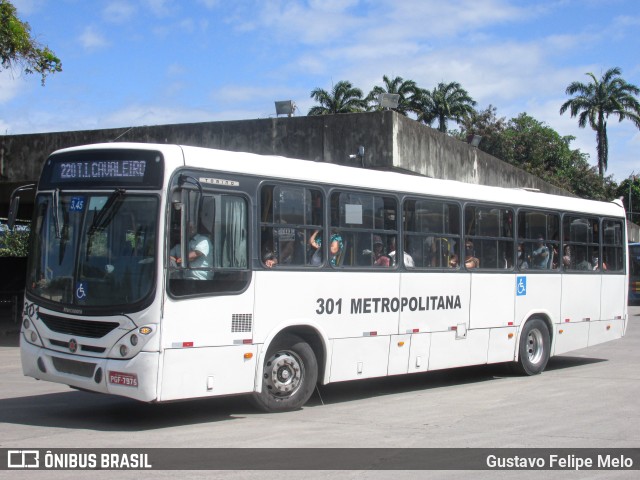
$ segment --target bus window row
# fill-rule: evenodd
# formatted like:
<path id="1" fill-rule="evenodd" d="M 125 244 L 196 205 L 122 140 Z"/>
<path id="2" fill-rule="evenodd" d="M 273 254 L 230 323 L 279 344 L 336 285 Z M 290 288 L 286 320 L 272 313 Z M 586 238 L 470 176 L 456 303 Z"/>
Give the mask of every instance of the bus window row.
<path id="1" fill-rule="evenodd" d="M 334 267 L 381 268 L 401 265 L 409 269 L 537 270 L 586 272 L 609 271 L 619 272 L 624 270 L 624 224 L 622 220 L 607 219 L 522 208 L 517 211 L 511 207 L 466 204 L 463 212 L 459 202 L 416 198 L 406 198 L 400 208 L 398 199 L 389 195 L 364 192 L 334 191 L 328 199 L 328 227 L 324 225 L 325 198 L 320 190 L 303 186 L 267 185 L 262 188 L 260 196 L 260 241 L 262 261 L 266 267 L 285 266 L 318 266 L 326 264 Z"/>

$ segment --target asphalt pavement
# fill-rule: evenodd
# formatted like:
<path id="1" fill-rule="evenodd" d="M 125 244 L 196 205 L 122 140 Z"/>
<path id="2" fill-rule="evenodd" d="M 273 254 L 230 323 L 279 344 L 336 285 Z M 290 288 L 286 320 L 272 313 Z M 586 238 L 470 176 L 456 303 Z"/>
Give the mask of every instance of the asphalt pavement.
<path id="1" fill-rule="evenodd" d="M 38 381 L 22 376 L 16 326 L 5 322 L 0 341 L 0 447 L 9 449 L 108 448 L 273 448 L 279 457 L 295 459 L 296 449 L 351 448 L 405 449 L 410 448 L 498 449 L 503 448 L 541 449 L 580 448 L 640 448 L 640 307 L 630 307 L 630 322 L 625 338 L 552 358 L 545 373 L 531 377 L 517 376 L 501 365 L 482 366 L 334 384 L 321 387 L 302 410 L 279 414 L 259 414 L 243 396 L 148 405 L 124 398 L 72 390 L 63 385 Z M 77 472 L 61 471 L 35 472 L 0 472 L 0 478 L 31 478 L 31 474 L 46 478 L 134 478 L 258 478 L 280 476 L 295 478 L 364 478 L 368 479 L 461 478 L 637 478 L 638 471 L 405 471 L 388 471 L 372 469 L 341 471 L 245 471 L 240 464 L 237 471 L 219 471 Z M 463 466 L 466 450 L 456 451 Z"/>

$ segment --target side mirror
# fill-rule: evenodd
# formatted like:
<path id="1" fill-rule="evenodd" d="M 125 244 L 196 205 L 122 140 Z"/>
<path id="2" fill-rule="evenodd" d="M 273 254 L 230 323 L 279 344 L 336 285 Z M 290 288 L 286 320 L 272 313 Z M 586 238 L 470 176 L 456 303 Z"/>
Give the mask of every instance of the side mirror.
<path id="1" fill-rule="evenodd" d="M 20 200 L 20 196 L 12 196 L 8 215 L 8 219 L 7 223 L 9 230 L 13 230 L 17 216 Z"/>
<path id="2" fill-rule="evenodd" d="M 18 213 L 19 206 L 20 200 L 19 192 L 24 191 L 31 190 L 35 190 L 37 184 L 29 184 L 16 188 L 11 194 L 10 207 L 8 215 L 8 219 L 7 224 L 10 230 L 13 230 Z"/>

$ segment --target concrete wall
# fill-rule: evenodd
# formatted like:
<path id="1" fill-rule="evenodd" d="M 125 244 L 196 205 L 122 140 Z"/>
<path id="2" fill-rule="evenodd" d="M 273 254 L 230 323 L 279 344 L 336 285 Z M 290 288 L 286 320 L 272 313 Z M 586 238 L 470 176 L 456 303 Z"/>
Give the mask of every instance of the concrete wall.
<path id="1" fill-rule="evenodd" d="M 212 122 L 22 135 L 0 136 L 0 217 L 7 217 L 9 193 L 18 185 L 36 181 L 45 160 L 52 151 L 67 147 L 108 141 L 130 141 L 156 143 L 171 143 L 275 155 L 386 170 L 394 170 L 465 182 L 513 188 L 534 188 L 545 192 L 566 195 L 571 194 L 460 141 L 392 111 L 323 116 L 290 117 L 221 122 Z M 359 145 L 365 147 L 364 159 L 350 160 L 348 156 L 357 153 Z M 640 234 L 637 228 L 629 232 L 629 239 L 638 240 Z M 30 218 L 29 205 L 25 203 L 20 216 Z"/>
<path id="2" fill-rule="evenodd" d="M 392 111 L 309 117 L 286 117 L 239 121 L 150 126 L 115 129 L 4 136 L 0 138 L 3 182 L 23 182 L 36 180 L 45 159 L 54 150 L 66 147 L 106 141 L 133 141 L 159 143 L 171 143 L 275 155 L 341 164 L 350 164 L 349 155 L 356 153 L 360 145 L 365 147 L 364 166 L 370 168 L 403 170 L 433 177 L 508 187 L 529 187 L 567 195 L 568 193 L 480 151 L 460 141 Z"/>

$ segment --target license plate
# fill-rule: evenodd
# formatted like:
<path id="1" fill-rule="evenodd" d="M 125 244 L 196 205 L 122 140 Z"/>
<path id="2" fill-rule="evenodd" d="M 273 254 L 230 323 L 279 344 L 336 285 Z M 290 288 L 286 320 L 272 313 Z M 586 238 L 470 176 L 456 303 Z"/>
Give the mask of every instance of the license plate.
<path id="1" fill-rule="evenodd" d="M 138 387 L 138 382 L 137 375 L 133 374 L 123 373 L 121 372 L 109 371 L 109 383 L 113 384 L 134 387 Z"/>

